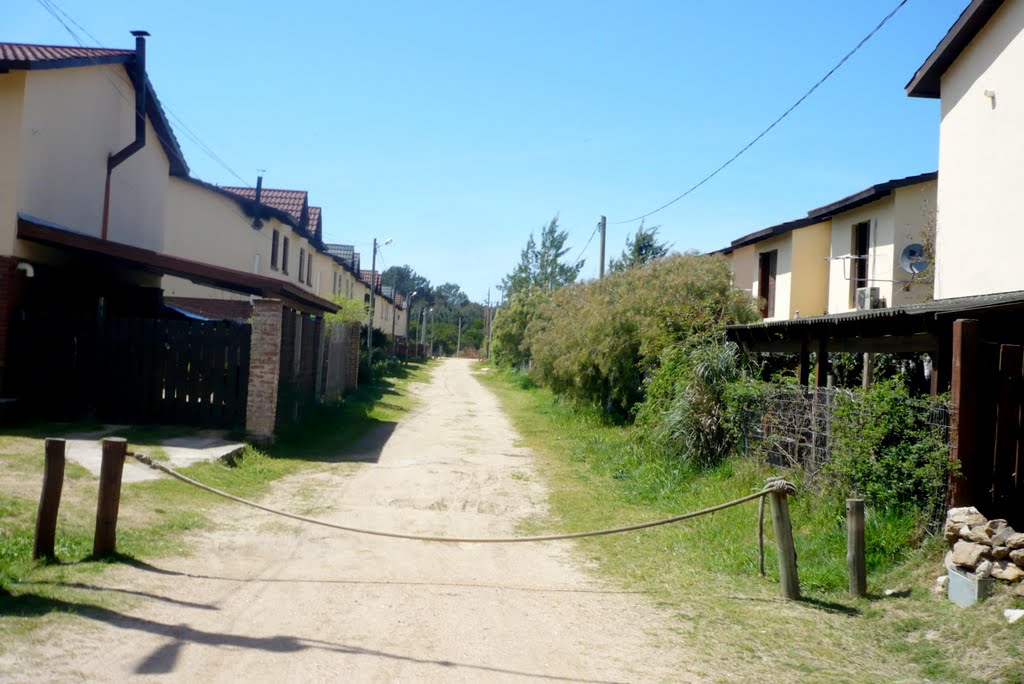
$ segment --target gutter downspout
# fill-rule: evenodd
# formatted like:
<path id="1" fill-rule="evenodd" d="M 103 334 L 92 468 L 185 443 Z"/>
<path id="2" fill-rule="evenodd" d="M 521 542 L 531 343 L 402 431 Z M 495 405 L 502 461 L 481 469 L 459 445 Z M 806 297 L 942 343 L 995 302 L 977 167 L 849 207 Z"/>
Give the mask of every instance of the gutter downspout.
<path id="1" fill-rule="evenodd" d="M 146 110 L 147 102 L 146 93 L 147 89 L 146 66 L 146 37 L 150 35 L 147 31 L 138 30 L 130 32 L 136 39 L 135 61 L 134 65 L 135 109 L 135 140 L 116 153 L 108 157 L 104 197 L 101 238 L 104 240 L 108 239 L 111 176 L 114 169 L 144 147 L 146 143 Z"/>

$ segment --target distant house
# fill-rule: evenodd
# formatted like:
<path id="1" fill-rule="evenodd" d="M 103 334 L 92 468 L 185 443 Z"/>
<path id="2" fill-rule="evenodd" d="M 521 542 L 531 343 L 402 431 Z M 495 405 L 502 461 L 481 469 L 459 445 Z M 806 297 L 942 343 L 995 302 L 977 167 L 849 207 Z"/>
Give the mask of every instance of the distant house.
<path id="1" fill-rule="evenodd" d="M 1024 251 L 1024 231 L 1020 230 L 1022 208 L 1021 195 L 1024 179 L 1024 1 L 973 0 L 914 75 L 905 90 L 911 97 L 940 98 L 939 167 L 935 292 L 936 299 L 1024 290 L 1024 273 L 1010 261 Z"/>
<path id="2" fill-rule="evenodd" d="M 807 216 L 759 230 L 737 239 L 720 252 L 730 260 L 735 287 L 750 292 L 759 302 L 761 313 L 766 321 L 778 321 L 865 309 L 899 306 L 927 300 L 931 293 L 931 280 L 926 273 L 913 274 L 904 269 L 903 257 L 908 247 L 925 244 L 934 217 L 936 173 L 927 173 L 877 184 L 849 196 L 810 211 Z M 916 260 L 914 266 L 928 266 Z"/>

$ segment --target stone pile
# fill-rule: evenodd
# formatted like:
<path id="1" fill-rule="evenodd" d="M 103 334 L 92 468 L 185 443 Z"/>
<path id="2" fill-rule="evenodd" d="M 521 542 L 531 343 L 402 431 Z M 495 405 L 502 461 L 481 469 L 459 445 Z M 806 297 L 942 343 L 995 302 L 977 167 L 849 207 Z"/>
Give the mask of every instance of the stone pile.
<path id="1" fill-rule="evenodd" d="M 944 528 L 944 536 L 952 548 L 946 555 L 945 562 L 947 568 L 957 566 L 975 575 L 980 579 L 992 578 L 1016 584 L 1015 593 L 1024 597 L 1024 533 L 1017 532 L 1002 519 L 989 520 L 973 507 L 949 509 Z"/>

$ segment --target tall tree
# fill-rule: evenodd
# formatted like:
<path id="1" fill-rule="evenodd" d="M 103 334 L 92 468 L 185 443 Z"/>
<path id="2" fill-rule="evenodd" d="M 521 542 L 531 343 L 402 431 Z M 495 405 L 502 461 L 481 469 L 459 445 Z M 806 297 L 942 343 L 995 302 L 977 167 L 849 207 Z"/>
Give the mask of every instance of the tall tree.
<path id="1" fill-rule="evenodd" d="M 634 268 L 641 267 L 656 259 L 666 256 L 669 252 L 670 246 L 657 240 L 657 234 L 660 226 L 654 226 L 646 229 L 642 221 L 634 236 L 627 238 L 626 246 L 622 253 L 620 258 L 610 260 L 609 267 L 610 272 L 619 272 Z"/>
<path id="2" fill-rule="evenodd" d="M 533 288 L 538 288 L 544 291 L 552 291 L 575 281 L 584 264 L 582 260 L 576 263 L 563 263 L 562 258 L 570 251 L 565 245 L 569 233 L 558 229 L 558 217 L 556 216 L 542 229 L 540 246 L 538 248 L 532 232 L 521 254 L 520 262 L 513 271 L 504 278 L 501 287 L 507 296 Z"/>
<path id="3" fill-rule="evenodd" d="M 416 290 L 417 295 L 416 299 L 421 302 L 425 301 L 433 302 L 433 291 L 429 280 L 419 274 L 408 265 L 391 266 L 382 273 L 382 284 L 394 287 L 397 292 L 407 295 Z"/>
<path id="4" fill-rule="evenodd" d="M 460 308 L 469 304 L 469 297 L 462 291 L 460 286 L 454 283 L 445 283 L 434 288 L 435 301 L 445 304 L 453 308 Z"/>

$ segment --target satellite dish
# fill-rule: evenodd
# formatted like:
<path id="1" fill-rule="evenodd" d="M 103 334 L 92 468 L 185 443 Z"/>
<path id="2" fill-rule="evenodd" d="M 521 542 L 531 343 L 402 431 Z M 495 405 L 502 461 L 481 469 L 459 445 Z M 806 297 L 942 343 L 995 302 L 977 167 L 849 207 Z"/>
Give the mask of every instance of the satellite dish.
<path id="1" fill-rule="evenodd" d="M 905 272 L 915 275 L 925 271 L 929 266 L 923 245 L 919 243 L 913 243 L 906 246 L 903 250 L 900 257 L 900 265 Z"/>

